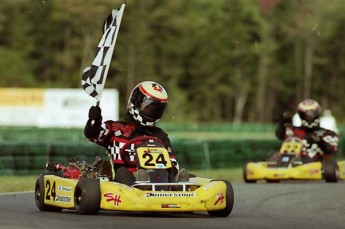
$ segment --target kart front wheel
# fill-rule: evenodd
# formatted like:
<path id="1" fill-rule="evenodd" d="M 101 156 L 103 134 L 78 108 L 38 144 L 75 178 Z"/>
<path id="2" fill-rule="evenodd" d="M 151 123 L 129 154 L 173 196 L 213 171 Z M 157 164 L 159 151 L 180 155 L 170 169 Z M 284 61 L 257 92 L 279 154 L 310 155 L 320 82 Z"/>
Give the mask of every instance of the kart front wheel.
<path id="1" fill-rule="evenodd" d="M 208 211 L 208 214 L 213 217 L 225 217 L 229 216 L 233 208 L 234 202 L 234 193 L 233 188 L 230 182 L 226 180 L 220 180 L 223 181 L 225 183 L 226 187 L 226 200 L 225 198 L 226 203 L 226 207 L 223 209 L 222 210 Z"/>
<path id="2" fill-rule="evenodd" d="M 42 211 L 51 211 L 58 212 L 62 210 L 61 208 L 48 205 L 44 203 L 45 195 L 45 191 L 44 176 L 47 175 L 56 175 L 55 173 L 51 172 L 45 172 L 47 173 L 42 173 L 37 179 L 35 185 L 35 202 L 37 207 Z"/>
<path id="3" fill-rule="evenodd" d="M 337 164 L 336 161 L 330 160 L 327 160 L 323 161 L 323 176 L 326 182 L 338 182 L 339 174 L 339 169 Z"/>
<path id="4" fill-rule="evenodd" d="M 81 178 L 78 182 L 75 191 L 74 201 L 75 205 L 75 209 L 78 214 L 85 215 L 93 215 L 98 214 L 98 213 L 100 209 L 101 195 L 100 188 L 100 182 L 98 179 L 86 178 Z"/>

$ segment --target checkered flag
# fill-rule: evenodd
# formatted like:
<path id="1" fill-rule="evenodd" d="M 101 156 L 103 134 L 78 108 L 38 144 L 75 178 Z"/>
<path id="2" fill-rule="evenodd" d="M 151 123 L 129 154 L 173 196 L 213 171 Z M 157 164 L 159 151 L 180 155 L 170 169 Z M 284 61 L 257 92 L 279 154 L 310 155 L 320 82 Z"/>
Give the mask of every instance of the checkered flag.
<path id="1" fill-rule="evenodd" d="M 124 1 L 122 5 L 119 10 L 113 10 L 104 23 L 103 31 L 103 35 L 98 45 L 97 54 L 95 58 L 92 63 L 92 65 L 84 69 L 81 82 L 83 88 L 86 93 L 100 101 L 104 87 L 108 71 L 111 61 L 118 33 L 126 2 Z"/>

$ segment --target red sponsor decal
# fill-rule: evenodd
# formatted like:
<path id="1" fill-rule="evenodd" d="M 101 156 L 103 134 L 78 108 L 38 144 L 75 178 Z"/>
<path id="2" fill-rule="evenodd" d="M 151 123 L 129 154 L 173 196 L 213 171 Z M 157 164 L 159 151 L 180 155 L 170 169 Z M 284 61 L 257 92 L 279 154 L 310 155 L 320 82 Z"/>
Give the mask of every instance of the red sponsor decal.
<path id="1" fill-rule="evenodd" d="M 114 201 L 114 205 L 116 206 L 120 206 L 118 205 L 122 202 L 121 200 L 121 196 L 119 195 L 115 195 L 112 193 L 108 193 L 104 194 L 104 196 L 105 197 L 107 202 Z"/>
<path id="2" fill-rule="evenodd" d="M 308 171 L 309 175 L 319 174 L 317 173 L 319 173 L 319 169 L 311 169 Z"/>
<path id="3" fill-rule="evenodd" d="M 162 93 L 162 87 L 160 85 L 156 84 L 152 84 L 152 85 L 153 90 L 160 91 L 158 92 Z"/>
<path id="4" fill-rule="evenodd" d="M 161 207 L 164 208 L 181 208 L 176 204 L 162 204 Z"/>
<path id="5" fill-rule="evenodd" d="M 223 193 L 219 193 L 221 194 L 217 194 L 216 197 L 217 199 L 214 203 L 214 205 L 217 205 L 219 202 L 223 204 L 224 202 L 225 197 Z"/>
<path id="6" fill-rule="evenodd" d="M 246 171 L 248 175 L 254 175 L 254 174 L 253 170 L 249 169 L 246 170 Z"/>

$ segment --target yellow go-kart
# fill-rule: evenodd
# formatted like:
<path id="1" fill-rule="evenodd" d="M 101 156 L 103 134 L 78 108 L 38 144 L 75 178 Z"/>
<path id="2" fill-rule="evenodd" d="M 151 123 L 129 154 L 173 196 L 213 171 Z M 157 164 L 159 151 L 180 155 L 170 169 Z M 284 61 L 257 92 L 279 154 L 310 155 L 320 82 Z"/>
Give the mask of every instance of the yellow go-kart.
<path id="1" fill-rule="evenodd" d="M 303 142 L 297 138 L 292 138 L 284 141 L 279 152 L 275 153 L 266 161 L 250 162 L 245 163 L 243 170 L 243 178 L 246 183 L 254 183 L 259 180 L 265 180 L 270 183 L 277 182 L 284 180 L 321 180 L 323 179 L 327 182 L 338 182 L 338 180 L 345 179 L 345 161 L 341 161 L 337 162 L 331 159 L 327 159 L 311 162 L 306 162 L 300 157 L 303 147 Z"/>
<path id="2" fill-rule="evenodd" d="M 47 171 L 39 176 L 36 182 L 35 189 L 35 201 L 38 208 L 42 211 L 60 211 L 64 209 L 70 209 L 74 210 L 79 214 L 98 214 L 100 210 L 117 211 L 148 212 L 185 212 L 206 211 L 210 216 L 219 217 L 226 217 L 231 213 L 234 202 L 234 194 L 232 186 L 230 182 L 226 180 L 215 180 L 193 176 L 186 182 L 169 182 L 167 172 L 171 165 L 167 151 L 157 139 L 151 137 L 148 141 L 141 139 L 142 143 L 135 150 L 135 154 L 131 151 L 131 156 L 135 155 L 138 167 L 138 168 L 147 170 L 150 176 L 150 181 L 141 181 L 135 182 L 131 185 L 127 185 L 113 181 L 116 174 L 102 174 L 102 167 L 104 163 L 100 163 L 101 160 L 97 159 L 95 163 L 89 164 L 78 160 L 70 162 L 66 165 L 61 165 L 57 163 L 48 163 Z"/>

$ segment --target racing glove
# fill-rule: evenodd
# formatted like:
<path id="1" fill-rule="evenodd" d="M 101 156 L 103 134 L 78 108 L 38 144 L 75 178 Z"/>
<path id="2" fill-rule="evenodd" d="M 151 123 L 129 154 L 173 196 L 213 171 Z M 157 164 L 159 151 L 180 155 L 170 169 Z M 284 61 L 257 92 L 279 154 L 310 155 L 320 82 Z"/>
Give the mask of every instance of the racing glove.
<path id="1" fill-rule="evenodd" d="M 278 139 L 283 140 L 285 139 L 285 135 L 286 129 L 287 127 L 292 125 L 292 113 L 290 110 L 286 110 L 281 113 L 279 118 L 277 120 L 278 124 L 276 129 L 275 134 Z"/>
<path id="2" fill-rule="evenodd" d="M 285 110 L 281 115 L 281 121 L 284 125 L 288 124 L 292 124 L 292 119 L 293 115 L 291 111 L 289 110 Z"/>
<path id="3" fill-rule="evenodd" d="M 88 116 L 89 118 L 89 119 L 86 124 L 84 130 L 84 134 L 87 138 L 91 140 L 98 139 L 101 129 L 102 117 L 101 112 L 101 108 L 97 105 L 95 106 L 90 107 Z"/>
<path id="4" fill-rule="evenodd" d="M 100 124 L 102 122 L 101 107 L 100 109 L 99 105 L 94 106 L 90 107 L 88 116 L 91 123 L 91 127 L 92 126 L 95 124 Z"/>

